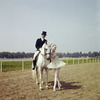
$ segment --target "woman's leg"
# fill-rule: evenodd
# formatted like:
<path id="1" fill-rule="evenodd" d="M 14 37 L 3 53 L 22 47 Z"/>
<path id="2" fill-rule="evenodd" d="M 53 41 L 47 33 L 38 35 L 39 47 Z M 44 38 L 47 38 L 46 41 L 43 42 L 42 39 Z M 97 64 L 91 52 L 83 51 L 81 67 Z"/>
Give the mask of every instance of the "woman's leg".
<path id="1" fill-rule="evenodd" d="M 56 87 L 57 81 L 57 71 L 58 70 L 54 69 L 55 76 L 54 81 L 53 91 L 56 91 Z"/>
<path id="2" fill-rule="evenodd" d="M 60 80 L 59 74 L 60 68 L 58 68 L 57 71 L 57 78 L 59 90 L 60 90 L 61 85 Z"/>

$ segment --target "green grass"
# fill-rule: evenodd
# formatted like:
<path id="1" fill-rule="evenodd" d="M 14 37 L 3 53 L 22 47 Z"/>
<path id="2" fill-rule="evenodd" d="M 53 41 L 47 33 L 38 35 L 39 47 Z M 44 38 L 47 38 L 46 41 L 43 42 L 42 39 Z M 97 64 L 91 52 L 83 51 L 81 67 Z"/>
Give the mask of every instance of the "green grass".
<path id="1" fill-rule="evenodd" d="M 25 66 L 24 68 L 26 69 L 30 69 L 32 66 L 32 61 L 26 61 L 24 62 Z"/>
<path id="2" fill-rule="evenodd" d="M 78 59 L 78 58 L 73 59 L 69 58 L 71 59 L 66 58 L 62 58 L 59 60 L 61 60 L 69 65 L 76 64 L 89 63 L 91 63 L 100 62 L 100 60 L 96 60 L 86 59 L 80 59 L 82 58 Z M 74 60 L 74 61 L 73 62 L 73 60 Z"/>
<path id="3" fill-rule="evenodd" d="M 16 62 L 18 61 L 15 62 L 15 61 L 12 62 L 3 62 L 2 65 L 2 71 L 6 71 L 15 70 L 21 70 L 22 69 L 21 65 L 21 61 Z"/>
<path id="4" fill-rule="evenodd" d="M 10 62 L 2 62 L 2 70 L 3 72 L 8 71 L 21 70 L 22 70 L 22 61 L 10 61 L 12 62 L 8 61 Z M 24 69 L 30 69 L 32 66 L 32 61 L 24 61 Z M 1 66 L 1 61 L 0 64 Z"/>
<path id="5" fill-rule="evenodd" d="M 4 73 L 5 71 L 22 70 L 22 61 L 24 61 L 24 69 L 31 69 L 32 66 L 32 60 L 31 61 L 24 61 L 24 60 L 26 60 L 26 59 L 20 59 L 20 60 L 22 60 L 22 61 L 5 61 L 5 62 L 2 62 L 2 70 Z M 77 59 L 76 57 L 75 59 L 69 58 L 69 59 L 68 58 L 60 58 L 60 60 L 64 61 L 65 63 L 67 63 L 67 65 L 72 65 L 72 64 L 82 64 L 82 63 L 95 63 L 95 62 L 100 62 L 100 60 L 99 61 L 97 60 L 95 61 L 95 60 L 91 60 L 91 59 Z M 3 60 L 3 59 L 0 59 L 0 67 L 1 67 L 1 60 Z M 73 62 L 73 60 L 75 61 Z M 9 60 L 9 59 L 8 60 Z M 11 60 L 11 59 L 10 60 Z M 12 59 L 13 60 L 13 59 Z M 16 60 L 17 60 L 17 59 Z M 19 59 L 18 60 L 19 60 Z"/>

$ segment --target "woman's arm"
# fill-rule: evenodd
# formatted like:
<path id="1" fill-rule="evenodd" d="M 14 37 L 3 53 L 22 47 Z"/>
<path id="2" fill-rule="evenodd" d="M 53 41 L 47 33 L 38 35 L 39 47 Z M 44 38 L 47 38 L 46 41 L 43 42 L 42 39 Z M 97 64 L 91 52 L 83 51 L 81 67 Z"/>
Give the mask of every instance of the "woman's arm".
<path id="1" fill-rule="evenodd" d="M 56 53 L 50 57 L 54 58 L 59 55 L 58 54 L 58 53 Z"/>

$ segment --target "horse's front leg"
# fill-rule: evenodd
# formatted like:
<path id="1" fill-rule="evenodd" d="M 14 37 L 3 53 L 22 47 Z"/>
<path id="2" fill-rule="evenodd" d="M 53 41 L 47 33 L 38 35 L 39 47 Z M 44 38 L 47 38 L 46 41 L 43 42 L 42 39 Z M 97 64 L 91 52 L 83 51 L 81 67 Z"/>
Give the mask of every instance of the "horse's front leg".
<path id="1" fill-rule="evenodd" d="M 40 75 L 40 92 L 42 90 L 42 86 L 43 74 L 43 69 L 41 68 L 39 69 Z"/>
<path id="2" fill-rule="evenodd" d="M 48 88 L 48 69 L 46 67 L 45 71 L 45 75 L 46 83 L 46 88 Z"/>

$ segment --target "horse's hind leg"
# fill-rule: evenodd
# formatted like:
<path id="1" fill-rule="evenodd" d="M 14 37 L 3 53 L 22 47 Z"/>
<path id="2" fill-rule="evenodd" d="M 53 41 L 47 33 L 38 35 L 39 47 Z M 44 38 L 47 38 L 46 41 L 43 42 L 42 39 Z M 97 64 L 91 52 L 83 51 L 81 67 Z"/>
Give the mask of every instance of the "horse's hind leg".
<path id="1" fill-rule="evenodd" d="M 46 84 L 46 88 L 48 88 L 48 69 L 45 69 L 45 74 Z"/>
<path id="2" fill-rule="evenodd" d="M 39 83 L 38 78 L 38 67 L 36 67 L 36 84 L 38 84 Z"/>

